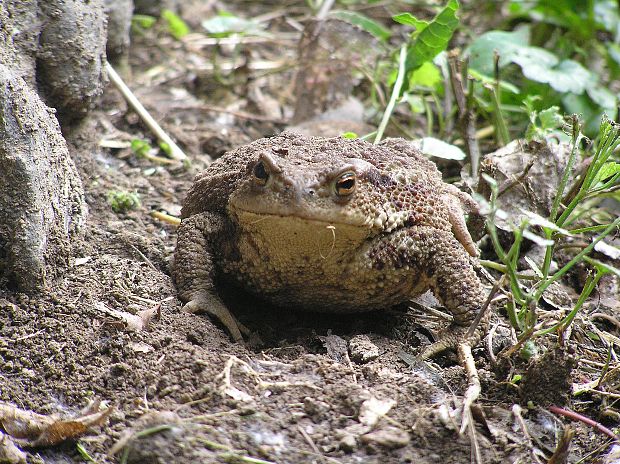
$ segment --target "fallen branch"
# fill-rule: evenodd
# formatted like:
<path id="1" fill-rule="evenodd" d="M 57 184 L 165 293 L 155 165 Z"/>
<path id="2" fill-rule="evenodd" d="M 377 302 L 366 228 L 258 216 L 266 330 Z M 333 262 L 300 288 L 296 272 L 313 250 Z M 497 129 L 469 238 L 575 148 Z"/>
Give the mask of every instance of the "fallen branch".
<path id="1" fill-rule="evenodd" d="M 161 142 L 165 143 L 170 149 L 168 153 L 171 158 L 180 161 L 185 161 L 187 157 L 177 144 L 172 139 L 161 127 L 140 102 L 110 64 L 106 62 L 106 71 L 111 81 L 115 86 L 119 90 L 130 106 L 138 115 L 157 138 Z"/>

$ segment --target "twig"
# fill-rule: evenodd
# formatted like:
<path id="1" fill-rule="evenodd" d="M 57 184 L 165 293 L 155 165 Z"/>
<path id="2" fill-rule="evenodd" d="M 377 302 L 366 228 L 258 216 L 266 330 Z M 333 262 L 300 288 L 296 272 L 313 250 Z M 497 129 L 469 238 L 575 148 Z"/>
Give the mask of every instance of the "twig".
<path id="1" fill-rule="evenodd" d="M 493 351 L 493 338 L 498 327 L 498 324 L 494 324 L 491 328 L 488 333 L 487 338 L 487 349 L 490 361 L 493 366 L 497 366 L 497 359 Z"/>
<path id="2" fill-rule="evenodd" d="M 529 432 L 526 424 L 522 416 L 522 408 L 518 404 L 514 404 L 511 411 L 516 421 L 524 436 L 533 458 L 538 458 L 532 437 Z M 541 463 L 540 459 L 536 459 L 536 462 Z"/>
<path id="3" fill-rule="evenodd" d="M 171 106 L 171 110 L 195 111 L 199 111 L 220 113 L 229 114 L 241 119 L 254 120 L 262 122 L 267 122 L 277 124 L 286 124 L 289 122 L 281 118 L 278 118 L 262 115 L 255 114 L 239 110 L 233 110 L 229 109 L 206 104 L 197 105 L 195 104 L 176 104 Z"/>
<path id="4" fill-rule="evenodd" d="M 620 321 L 614 317 L 610 315 L 603 313 L 598 312 L 590 314 L 590 318 L 592 319 L 596 318 L 603 319 L 613 324 L 619 329 L 620 329 Z"/>
<path id="5" fill-rule="evenodd" d="M 458 52 L 454 51 L 448 54 L 448 61 L 452 88 L 459 111 L 459 119 L 461 126 L 466 148 L 469 155 L 471 167 L 471 176 L 477 176 L 481 154 L 479 146 L 476 138 L 475 115 L 470 105 L 470 99 L 473 95 L 473 92 L 466 92 L 463 80 L 463 67 L 466 67 L 466 62 L 459 60 Z M 465 72 L 465 79 L 468 74 Z"/>
<path id="6" fill-rule="evenodd" d="M 175 226 L 179 226 L 181 222 L 181 219 L 177 217 L 158 211 L 152 211 L 148 214 L 152 217 L 161 221 L 166 222 Z"/>
<path id="7" fill-rule="evenodd" d="M 571 442 L 576 432 L 571 428 L 567 426 L 565 427 L 562 435 L 557 443 L 556 448 L 552 456 L 548 460 L 547 464 L 563 464 L 568 462 L 568 456 Z"/>
<path id="8" fill-rule="evenodd" d="M 549 411 L 555 414 L 561 415 L 570 419 L 574 421 L 579 421 L 591 427 L 595 430 L 606 435 L 612 439 L 616 441 L 620 441 L 620 438 L 609 429 L 598 422 L 595 421 L 576 412 L 572 411 L 553 405 L 549 407 Z"/>
<path id="9" fill-rule="evenodd" d="M 501 278 L 496 282 L 488 296 L 469 328 L 466 334 L 466 337 L 469 338 L 473 336 L 478 326 L 487 312 L 487 310 L 490 306 L 491 301 L 501 286 L 502 288 L 504 284 L 506 279 L 506 274 L 503 274 Z"/>
<path id="10" fill-rule="evenodd" d="M 498 188 L 498 192 L 497 196 L 498 198 L 516 185 L 521 183 L 527 176 L 530 170 L 534 165 L 536 160 L 532 158 L 524 168 L 520 175 L 517 177 L 507 181 Z"/>
<path id="11" fill-rule="evenodd" d="M 136 97 L 110 64 L 106 62 L 105 67 L 107 73 L 111 81 L 121 93 L 128 103 L 144 122 L 151 131 L 153 132 L 160 142 L 167 144 L 170 149 L 169 154 L 171 158 L 180 161 L 184 161 L 188 158 L 178 146 L 153 118 Z"/>
<path id="12" fill-rule="evenodd" d="M 460 434 L 464 433 L 466 429 L 468 430 L 471 444 L 472 462 L 476 464 L 482 464 L 482 460 L 479 443 L 477 439 L 475 427 L 473 423 L 472 408 L 474 403 L 478 398 L 481 392 L 481 386 L 479 377 L 473 357 L 471 347 L 469 343 L 460 343 L 458 347 L 458 352 L 460 363 L 464 366 L 468 379 L 468 387 L 463 397 L 462 414 L 462 418 Z"/>
<path id="13" fill-rule="evenodd" d="M 322 454 L 313 440 L 310 436 L 303 428 L 301 425 L 296 426 L 303 437 L 315 453 L 319 456 L 320 456 L 322 462 L 324 462 L 324 458 Z"/>
<path id="14" fill-rule="evenodd" d="M 335 1 L 336 0 L 323 0 L 319 10 L 316 16 L 316 19 L 320 21 L 325 19 L 327 16 Z"/>

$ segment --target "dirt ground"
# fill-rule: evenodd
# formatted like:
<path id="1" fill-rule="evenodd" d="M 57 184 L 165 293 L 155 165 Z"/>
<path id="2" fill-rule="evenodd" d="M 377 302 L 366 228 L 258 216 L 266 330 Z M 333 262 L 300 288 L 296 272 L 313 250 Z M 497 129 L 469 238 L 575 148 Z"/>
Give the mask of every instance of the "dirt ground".
<path id="1" fill-rule="evenodd" d="M 95 398 L 114 409 L 107 423 L 81 438 L 56 447 L 27 450 L 30 463 L 87 462 L 76 446 L 81 445 L 95 462 L 172 463 L 471 463 L 477 450 L 485 463 L 547 462 L 568 422 L 548 410 L 551 402 L 574 409 L 614 427 L 618 417 L 598 417 L 603 398 L 588 393 L 571 399 L 570 386 L 593 380 L 587 364 L 575 362 L 586 350 L 593 361 L 605 363 L 607 348 L 584 336 L 556 354 L 551 342 L 539 376 L 521 389 L 509 380 L 527 366 L 492 366 L 484 341 L 474 352 L 482 382 L 482 395 L 475 410 L 475 427 L 460 435 L 460 405 L 467 378 L 453 355 L 447 355 L 426 366 L 408 362 L 443 322 L 437 316 L 424 312 L 419 305 L 386 313 L 341 316 L 300 314 L 245 300 L 232 288 L 227 298 L 237 315 L 256 333 L 245 346 L 231 342 L 226 333 L 206 316 L 183 313 L 168 268 L 175 243 L 175 227 L 149 215 L 156 210 L 176 215 L 195 174 L 226 149 L 281 130 L 287 115 L 268 110 L 275 102 L 290 107 L 293 66 L 263 73 L 253 82 L 232 73 L 213 78 L 214 46 L 190 38 L 181 43 L 151 31 L 135 36 L 129 56 L 131 75 L 124 73 L 136 95 L 189 154 L 192 166 L 162 165 L 138 157 L 128 149 L 108 148 L 109 142 L 151 137 L 112 86 L 107 87 L 100 109 L 66 134 L 86 191 L 89 213 L 83 239 L 74 245 L 74 261 L 62 278 L 48 282 L 48 291 L 35 297 L 0 289 L 0 400 L 38 413 L 73 415 Z M 581 423 L 571 422 L 574 437 L 567 462 L 600 462 L 610 450 L 610 440 Z M 137 190 L 142 201 L 139 209 L 116 215 L 107 202 L 110 190 Z M 260 59 L 295 61 L 295 42 L 262 44 Z M 118 312 L 135 314 L 156 308 L 158 312 L 143 330 L 133 330 L 118 321 Z M 256 51 L 249 44 L 236 56 L 224 46 L 218 50 L 232 60 L 258 61 Z M 499 333 L 507 326 L 504 316 L 498 315 Z M 271 27 L 284 27 L 275 20 Z"/>

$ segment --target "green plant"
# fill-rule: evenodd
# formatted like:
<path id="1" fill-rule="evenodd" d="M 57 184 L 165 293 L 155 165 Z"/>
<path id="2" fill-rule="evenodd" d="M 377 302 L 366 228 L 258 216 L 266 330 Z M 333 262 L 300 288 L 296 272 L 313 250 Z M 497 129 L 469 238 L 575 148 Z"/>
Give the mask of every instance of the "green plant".
<path id="1" fill-rule="evenodd" d="M 131 26 L 133 30 L 146 30 L 152 28 L 156 22 L 157 18 L 147 15 L 140 14 L 136 14 L 132 16 L 131 22 Z"/>
<path id="2" fill-rule="evenodd" d="M 143 158 L 148 156 L 153 149 L 151 145 L 147 140 L 141 139 L 132 139 L 130 147 L 133 153 L 139 158 Z"/>
<path id="3" fill-rule="evenodd" d="M 584 132 L 592 137 L 596 134 L 601 116 L 605 114 L 615 116 L 618 98 L 609 89 L 609 82 L 618 78 L 620 71 L 620 48 L 617 43 L 620 36 L 620 20 L 615 3 L 608 0 L 560 0 L 552 2 L 540 0 L 512 0 L 507 10 L 509 16 L 505 24 L 509 28 L 516 24 L 513 30 L 493 30 L 476 37 L 467 48 L 466 53 L 469 58 L 470 75 L 487 79 L 506 79 L 512 86 L 512 91 L 503 94 L 500 99 L 500 108 L 510 118 L 509 125 L 519 134 L 526 122 L 520 109 L 528 97 L 540 96 L 539 105 L 558 106 L 565 113 L 578 113 L 583 115 L 585 124 Z M 492 99 L 479 92 L 479 102 L 481 110 L 493 114 Z M 495 53 L 499 54 L 499 61 L 495 61 Z"/>
<path id="4" fill-rule="evenodd" d="M 138 192 L 120 191 L 114 190 L 109 192 L 108 193 L 108 202 L 115 213 L 124 213 L 128 211 L 138 209 L 141 205 L 141 204 Z"/>
<path id="5" fill-rule="evenodd" d="M 164 9 L 161 13 L 161 17 L 165 20 L 168 28 L 168 32 L 176 39 L 179 40 L 185 36 L 190 33 L 190 29 L 188 25 L 177 14 L 172 11 L 168 9 Z"/>
<path id="6" fill-rule="evenodd" d="M 421 86 L 431 89 L 441 81 L 441 75 L 437 67 L 433 62 L 439 53 L 445 51 L 451 38 L 459 23 L 457 15 L 459 8 L 458 0 L 449 0 L 444 8 L 439 11 L 431 21 L 421 20 L 409 13 L 401 13 L 392 17 L 395 22 L 414 28 L 414 31 L 410 33 L 407 42 L 401 45 L 396 62 L 396 68 L 391 70 L 388 80 L 392 85 L 390 100 L 385 110 L 375 138 L 375 143 L 381 140 L 385 129 L 390 119 L 395 106 L 400 101 L 413 101 L 407 92 Z M 431 114 L 430 109 L 426 108 L 427 114 Z"/>
<path id="7" fill-rule="evenodd" d="M 620 184 L 620 165 L 609 158 L 620 145 L 620 127 L 605 118 L 600 125 L 597 148 L 587 169 L 578 180 L 578 188 L 565 194 L 577 158 L 579 142 L 582 137 L 577 117 L 573 115 L 572 122 L 573 131 L 571 137 L 572 149 L 557 191 L 549 217 L 543 218 L 533 213 L 526 212 L 525 218 L 513 229 L 514 239 L 510 248 L 506 251 L 500 242 L 494 221 L 499 209 L 497 200 L 498 184 L 489 176 L 483 176 L 491 187 L 490 212 L 486 224 L 495 252 L 503 264 L 501 268 L 506 274 L 510 283 L 511 297 L 506 306 L 510 322 L 519 335 L 519 342 L 510 352 L 520 349 L 533 338 L 556 331 L 564 331 L 570 324 L 603 275 L 611 272 L 620 274 L 614 267 L 587 257 L 603 239 L 620 227 L 620 218 L 616 217 L 611 222 L 600 227 L 567 229 L 580 213 L 580 209 L 586 200 L 595 198 Z M 577 264 L 586 261 L 595 269 L 588 277 L 578 300 L 568 315 L 558 322 L 546 327 L 538 321 L 536 310 L 538 303 L 544 292 Z M 551 273 L 551 264 L 557 242 L 560 238 L 594 231 L 602 231 L 567 263 L 556 271 Z M 545 256 L 542 263 L 537 264 L 529 260 L 530 265 L 537 275 L 536 279 L 527 281 L 516 271 L 524 238 L 528 238 L 545 247 Z M 543 238 L 533 232 L 532 228 L 542 230 Z"/>
<path id="8" fill-rule="evenodd" d="M 236 16 L 226 11 L 219 11 L 217 15 L 203 21 L 201 25 L 211 37 L 221 38 L 228 37 L 232 35 L 267 35 L 262 24 L 252 19 L 247 19 Z"/>

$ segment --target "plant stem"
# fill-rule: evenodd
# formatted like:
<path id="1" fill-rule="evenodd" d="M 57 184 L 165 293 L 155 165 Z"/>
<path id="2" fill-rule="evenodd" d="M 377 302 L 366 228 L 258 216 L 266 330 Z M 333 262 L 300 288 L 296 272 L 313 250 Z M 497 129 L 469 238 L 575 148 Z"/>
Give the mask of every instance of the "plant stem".
<path id="1" fill-rule="evenodd" d="M 407 54 L 407 47 L 404 43 L 400 49 L 398 74 L 387 106 L 377 131 L 377 133 L 373 144 L 378 144 L 382 138 L 386 127 L 388 123 L 400 94 L 405 74 L 405 65 Z"/>
<path id="2" fill-rule="evenodd" d="M 559 270 L 551 277 L 542 283 L 534 295 L 534 300 L 537 301 L 541 297 L 543 293 L 550 285 L 558 280 L 585 256 L 591 252 L 597 244 L 615 228 L 620 227 L 620 217 L 607 226 L 607 227 L 592 243 L 585 248 L 572 259 L 563 267 Z"/>

